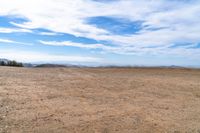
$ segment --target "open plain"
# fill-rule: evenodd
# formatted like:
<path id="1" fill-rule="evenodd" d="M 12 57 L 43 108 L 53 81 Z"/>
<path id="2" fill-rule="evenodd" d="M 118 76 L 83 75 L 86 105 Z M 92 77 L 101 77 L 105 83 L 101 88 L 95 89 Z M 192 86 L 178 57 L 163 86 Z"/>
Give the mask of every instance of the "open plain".
<path id="1" fill-rule="evenodd" d="M 148 68 L 26 68 L 0 67 L 0 133 L 27 133 L 31 132 L 38 133 L 144 133 L 200 133 L 200 70 L 196 69 L 190 69 Z"/>

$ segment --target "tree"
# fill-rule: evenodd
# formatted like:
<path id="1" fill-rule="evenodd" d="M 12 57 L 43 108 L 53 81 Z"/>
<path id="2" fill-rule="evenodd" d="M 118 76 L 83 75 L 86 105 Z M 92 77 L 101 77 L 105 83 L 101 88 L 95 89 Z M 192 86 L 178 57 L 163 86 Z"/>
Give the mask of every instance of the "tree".
<path id="1" fill-rule="evenodd" d="M 13 60 L 14 61 L 8 61 L 6 65 L 5 61 L 4 63 L 2 62 L 0 62 L 0 65 L 5 66 L 12 66 L 19 67 L 23 67 L 23 64 L 21 63 L 19 63 Z"/>
<path id="2" fill-rule="evenodd" d="M 0 64 L 1 66 L 5 66 L 6 65 L 4 61 L 1 61 Z"/>

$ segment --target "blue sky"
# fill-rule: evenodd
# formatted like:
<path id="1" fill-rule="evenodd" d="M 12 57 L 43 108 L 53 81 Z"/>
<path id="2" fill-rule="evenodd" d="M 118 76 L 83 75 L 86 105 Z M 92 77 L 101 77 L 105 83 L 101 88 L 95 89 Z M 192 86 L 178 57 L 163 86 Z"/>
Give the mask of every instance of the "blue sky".
<path id="1" fill-rule="evenodd" d="M 24 62 L 38 62 L 61 63 L 66 63 L 88 65 L 145 65 L 150 66 L 159 65 L 200 66 L 200 0 L 112 0 L 35 0 L 14 0 L 10 1 L 0 0 L 0 58 L 6 58 Z"/>

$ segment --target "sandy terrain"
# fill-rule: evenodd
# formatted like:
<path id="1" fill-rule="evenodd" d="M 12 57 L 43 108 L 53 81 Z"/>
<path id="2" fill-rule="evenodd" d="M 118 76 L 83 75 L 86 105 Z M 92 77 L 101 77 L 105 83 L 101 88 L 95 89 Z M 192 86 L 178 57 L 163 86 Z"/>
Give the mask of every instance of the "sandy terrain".
<path id="1" fill-rule="evenodd" d="M 27 133 L 31 132 L 38 133 L 123 133 L 179 133 L 200 133 L 200 70 L 182 69 L 154 69 L 136 68 L 138 69 L 106 68 L 86 68 L 82 69 L 76 68 L 20 68 L 0 67 L 0 133 Z"/>

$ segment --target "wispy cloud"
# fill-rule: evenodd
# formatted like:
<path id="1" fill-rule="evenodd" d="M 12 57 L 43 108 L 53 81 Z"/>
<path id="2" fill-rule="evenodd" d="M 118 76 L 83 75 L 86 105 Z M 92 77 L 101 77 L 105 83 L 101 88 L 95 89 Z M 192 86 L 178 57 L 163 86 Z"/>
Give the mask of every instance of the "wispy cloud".
<path id="1" fill-rule="evenodd" d="M 15 41 L 7 39 L 0 39 L 0 42 L 3 43 L 17 43 Z"/>
<path id="2" fill-rule="evenodd" d="M 62 42 L 54 41 L 45 41 L 39 40 L 38 42 L 44 45 L 59 46 L 65 46 L 76 47 L 86 49 L 98 49 L 104 51 L 103 53 L 111 53 L 127 55 L 143 55 L 147 54 L 154 55 L 167 55 L 184 57 L 197 58 L 195 59 L 199 58 L 200 54 L 200 49 L 192 47 L 197 46 L 197 44 L 183 45 L 181 45 L 175 48 L 171 48 L 168 46 L 156 46 L 152 47 L 148 46 L 144 47 L 145 46 L 135 47 L 129 45 L 127 46 L 109 46 L 102 44 L 92 44 L 76 43 L 68 41 L 60 41 Z M 172 45 L 171 45 L 172 47 L 174 46 Z"/>
<path id="3" fill-rule="evenodd" d="M 32 31 L 27 29 L 15 28 L 8 28 L 0 27 L 0 33 L 13 33 L 20 32 L 24 33 L 22 32 L 27 33 L 32 33 Z"/>
<path id="4" fill-rule="evenodd" d="M 100 44 L 90 44 L 76 43 L 68 41 L 59 42 L 55 41 L 45 41 L 39 40 L 40 43 L 45 45 L 60 46 L 67 46 L 76 47 L 90 49 L 94 49 L 106 47 L 104 45 Z"/>
<path id="5" fill-rule="evenodd" d="M 90 0 L 86 2 L 83 0 L 66 1 L 62 0 L 61 1 L 47 0 L 32 0 L 27 2 L 26 0 L 19 0 L 7 1 L 1 0 L 1 7 L 0 14 L 7 15 L 19 15 L 25 17 L 31 21 L 22 23 L 23 24 L 13 23 L 17 26 L 28 28 L 45 28 L 57 32 L 69 33 L 77 36 L 81 36 L 85 37 L 94 38 L 98 40 L 109 40 L 119 45 L 126 45 L 126 44 L 135 46 L 140 45 L 168 45 L 180 40 L 185 41 L 191 41 L 195 42 L 200 41 L 199 37 L 200 29 L 199 23 L 200 21 L 199 17 L 197 17 L 200 10 L 200 2 L 187 3 L 183 1 L 167 1 L 169 0 L 151 1 L 144 0 L 138 1 L 135 0 L 131 1 L 127 1 L 121 0 L 111 3 L 91 1 Z M 93 25 L 85 23 L 85 19 L 96 16 L 110 16 L 118 18 L 122 18 L 126 19 L 130 21 L 144 21 L 143 28 L 139 35 L 132 35 L 128 36 L 108 34 L 110 32 L 105 29 L 102 29 Z M 152 28 L 156 29 L 161 27 L 167 27 L 167 29 L 161 29 L 154 31 L 148 29 Z M 188 26 L 188 24 L 194 26 L 192 27 Z M 44 4 L 48 6 L 43 7 Z M 37 10 L 34 9 L 37 7 Z"/>
<path id="6" fill-rule="evenodd" d="M 29 30 L 42 28 L 52 32 L 41 32 L 40 35 L 50 35 L 55 36 L 60 33 L 74 35 L 72 36 L 94 39 L 98 42 L 106 41 L 108 45 L 104 44 L 86 44 L 82 42 L 77 43 L 68 40 L 60 41 L 54 40 L 48 41 L 40 41 L 41 44 L 59 46 L 70 46 L 89 49 L 101 49 L 106 52 L 110 52 L 120 54 L 128 54 L 132 55 L 137 54 L 141 55 L 144 54 L 161 55 L 163 54 L 168 55 L 181 56 L 189 58 L 194 57 L 200 57 L 200 48 L 191 48 L 191 44 L 198 44 L 200 41 L 200 18 L 199 14 L 200 10 L 200 0 L 195 1 L 163 0 L 152 1 L 154 0 L 113 0 L 112 2 L 96 0 L 61 0 L 57 1 L 53 0 L 14 0 L 10 1 L 0 0 L 0 15 L 10 15 L 28 19 L 24 22 L 12 22 L 13 25 L 22 29 L 29 29 Z M 182 44 L 185 46 L 175 47 L 171 47 L 177 44 Z M 87 21 L 92 19 L 97 21 Z M 7 30 L 7 32 L 13 32 L 8 30 Z M 132 27 L 130 32 L 130 26 Z M 3 31 L 6 32 L 5 28 Z"/>
<path id="7" fill-rule="evenodd" d="M 28 43 L 20 42 L 8 39 L 1 39 L 0 37 L 0 43 L 5 43 L 16 44 L 25 45 L 29 45 L 30 46 L 34 44 Z"/>
<path id="8" fill-rule="evenodd" d="M 50 36 L 56 36 L 61 35 L 61 34 L 53 32 L 40 32 L 37 34 L 41 35 Z"/>

